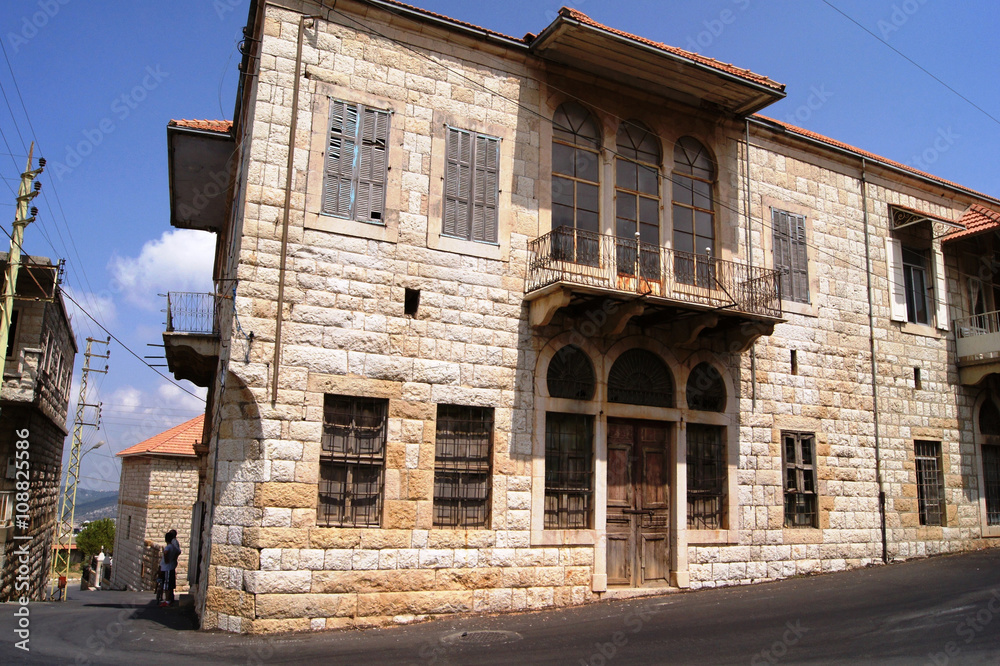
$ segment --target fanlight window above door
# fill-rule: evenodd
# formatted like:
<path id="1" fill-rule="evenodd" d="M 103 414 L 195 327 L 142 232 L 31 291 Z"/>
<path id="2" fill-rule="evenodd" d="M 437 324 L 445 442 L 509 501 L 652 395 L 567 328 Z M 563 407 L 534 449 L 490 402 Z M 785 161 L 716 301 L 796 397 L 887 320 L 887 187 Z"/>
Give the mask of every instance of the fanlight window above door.
<path id="1" fill-rule="evenodd" d="M 550 397 L 584 400 L 590 400 L 594 396 L 596 380 L 593 366 L 585 351 L 574 345 L 566 345 L 559 350 L 549 363 L 547 375 L 547 386 Z"/>
<path id="2" fill-rule="evenodd" d="M 659 357 L 651 352 L 641 349 L 632 349 L 623 353 L 614 363 L 608 377 L 608 402 L 663 407 L 674 407 L 674 382 L 669 369 Z"/>
<path id="3" fill-rule="evenodd" d="M 720 373 L 714 366 L 703 362 L 696 366 L 692 371 L 687 384 L 687 400 L 689 409 L 716 412 L 724 412 L 727 398 L 725 384 Z"/>

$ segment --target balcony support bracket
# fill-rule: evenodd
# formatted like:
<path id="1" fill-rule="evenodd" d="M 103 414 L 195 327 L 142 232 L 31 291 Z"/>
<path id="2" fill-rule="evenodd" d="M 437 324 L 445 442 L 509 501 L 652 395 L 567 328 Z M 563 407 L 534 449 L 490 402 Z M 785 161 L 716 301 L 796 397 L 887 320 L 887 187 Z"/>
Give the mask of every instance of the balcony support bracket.
<path id="1" fill-rule="evenodd" d="M 704 329 L 714 327 L 718 324 L 719 316 L 714 314 L 704 314 L 696 316 L 680 319 L 672 323 L 669 329 L 669 344 L 683 345 L 692 344 Z"/>
<path id="2" fill-rule="evenodd" d="M 605 336 L 617 336 L 623 331 L 628 323 L 633 317 L 637 317 L 642 315 L 646 309 L 643 303 L 635 301 L 631 301 L 620 305 L 609 315 L 606 322 L 603 327 L 602 331 Z"/>
<path id="3" fill-rule="evenodd" d="M 729 331 L 726 337 L 728 349 L 733 353 L 743 353 L 749 350 L 756 340 L 762 336 L 769 336 L 774 332 L 775 322 L 771 322 L 755 321 L 756 322 L 745 322 L 740 326 Z"/>
<path id="4" fill-rule="evenodd" d="M 568 289 L 560 289 L 530 302 L 530 322 L 533 327 L 539 327 L 548 325 L 552 320 L 558 310 L 569 305 L 572 299 L 572 292 Z"/>

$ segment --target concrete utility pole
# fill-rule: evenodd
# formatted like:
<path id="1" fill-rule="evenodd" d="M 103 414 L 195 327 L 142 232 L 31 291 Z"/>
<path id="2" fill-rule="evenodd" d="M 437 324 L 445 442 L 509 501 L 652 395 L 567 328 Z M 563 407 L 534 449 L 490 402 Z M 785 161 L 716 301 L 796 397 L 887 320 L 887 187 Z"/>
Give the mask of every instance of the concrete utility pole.
<path id="1" fill-rule="evenodd" d="M 101 403 L 90 404 L 86 402 L 87 396 L 88 377 L 91 372 L 105 374 L 109 370 L 106 363 L 103 369 L 90 368 L 91 358 L 110 359 L 110 349 L 103 355 L 91 353 L 93 343 L 107 346 L 110 342 L 110 337 L 103 341 L 88 337 L 75 418 L 71 453 L 62 496 L 61 509 L 57 526 L 59 537 L 53 544 L 54 548 L 50 578 L 50 601 L 53 597 L 58 574 L 68 579 L 70 564 L 70 546 L 72 542 L 75 517 L 75 506 L 77 490 L 80 474 L 80 463 L 85 452 L 81 453 L 83 428 L 86 426 L 98 428 L 100 424 Z M 62 544 L 67 544 L 65 563 L 63 567 L 58 566 L 58 547 Z M 94 424 L 85 421 L 85 410 L 88 406 L 96 409 Z M 64 589 L 59 600 L 65 601 L 67 593 Z"/>
<path id="2" fill-rule="evenodd" d="M 45 164 L 44 158 L 39 158 L 39 168 L 32 170 L 32 159 L 34 143 L 32 142 L 29 152 L 26 171 L 21 175 L 21 182 L 17 199 L 17 213 L 13 225 L 10 249 L 6 268 L 3 292 L 2 311 L 0 315 L 0 363 L 0 378 L 5 370 L 5 360 L 10 330 L 16 286 L 21 260 L 21 249 L 23 244 L 25 227 L 36 219 L 37 208 L 32 207 L 29 212 L 28 204 L 40 193 L 41 183 L 34 183 L 35 177 L 43 171 Z"/>

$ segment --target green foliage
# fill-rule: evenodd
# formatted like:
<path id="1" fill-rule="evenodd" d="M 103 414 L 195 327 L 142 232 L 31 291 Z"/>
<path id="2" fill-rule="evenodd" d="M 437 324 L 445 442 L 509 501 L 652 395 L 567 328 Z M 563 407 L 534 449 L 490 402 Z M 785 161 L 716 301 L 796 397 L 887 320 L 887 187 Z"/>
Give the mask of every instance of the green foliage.
<path id="1" fill-rule="evenodd" d="M 110 518 L 103 518 L 90 523 L 77 535 L 76 542 L 77 547 L 83 554 L 85 561 L 100 552 L 103 546 L 105 555 L 112 555 L 115 537 L 115 521 Z"/>

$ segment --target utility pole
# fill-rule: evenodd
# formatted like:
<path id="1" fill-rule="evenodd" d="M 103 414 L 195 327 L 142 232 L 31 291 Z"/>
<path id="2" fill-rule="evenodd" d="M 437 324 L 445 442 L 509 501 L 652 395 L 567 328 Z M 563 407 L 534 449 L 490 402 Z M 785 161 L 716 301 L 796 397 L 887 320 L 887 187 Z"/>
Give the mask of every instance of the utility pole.
<path id="1" fill-rule="evenodd" d="M 26 171 L 21 175 L 21 182 L 17 198 L 17 213 L 13 225 L 10 249 L 7 261 L 3 291 L 2 312 L 0 312 L 0 378 L 5 370 L 5 360 L 9 337 L 16 287 L 21 261 L 21 250 L 23 243 L 25 227 L 34 221 L 38 211 L 34 206 L 29 210 L 28 204 L 40 193 L 41 182 L 34 182 L 35 177 L 43 171 L 45 164 L 44 158 L 39 158 L 39 168 L 32 170 L 32 160 L 34 143 L 32 142 L 29 152 Z"/>
<path id="2" fill-rule="evenodd" d="M 70 546 L 72 542 L 75 517 L 75 503 L 80 473 L 83 427 L 100 427 L 101 403 L 86 403 L 87 395 L 88 377 L 91 372 L 105 374 L 109 370 L 106 363 L 103 369 L 92 368 L 90 364 L 92 358 L 109 360 L 110 350 L 106 348 L 110 341 L 110 337 L 103 341 L 88 337 L 86 341 L 85 361 L 82 370 L 81 385 L 77 404 L 70 458 L 63 490 L 60 515 L 57 525 L 59 532 L 59 538 L 54 544 L 54 549 L 63 543 L 67 546 L 64 566 L 58 567 L 58 549 L 53 553 L 50 577 L 50 600 L 54 594 L 54 586 L 60 573 L 68 580 L 70 564 Z M 94 422 L 90 423 L 85 421 L 85 411 L 87 407 L 94 408 L 96 412 Z M 105 355 L 91 353 L 93 343 L 105 346 Z M 67 592 L 63 590 L 60 599 L 65 602 Z"/>

